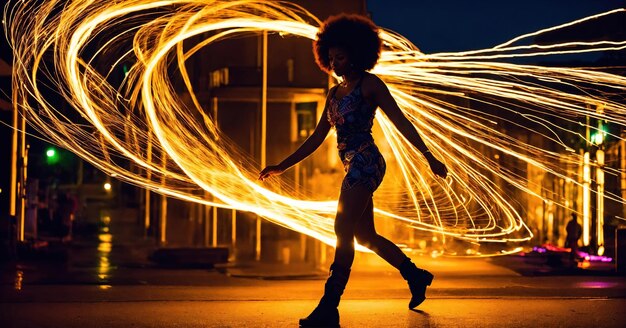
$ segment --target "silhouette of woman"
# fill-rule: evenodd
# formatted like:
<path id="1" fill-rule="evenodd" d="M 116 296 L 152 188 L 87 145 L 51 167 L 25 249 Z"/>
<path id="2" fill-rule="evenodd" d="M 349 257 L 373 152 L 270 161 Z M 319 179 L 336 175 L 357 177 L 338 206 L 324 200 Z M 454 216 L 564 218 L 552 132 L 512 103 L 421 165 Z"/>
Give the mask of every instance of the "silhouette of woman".
<path id="1" fill-rule="evenodd" d="M 381 183 L 385 172 L 385 162 L 373 140 L 371 130 L 376 109 L 380 107 L 403 135 L 408 140 L 425 156 L 433 172 L 444 179 L 447 174 L 447 167 L 433 156 L 411 123 L 404 115 L 382 80 L 367 71 L 373 68 L 379 59 L 382 44 L 377 26 L 369 19 L 361 16 L 341 14 L 327 19 L 321 27 L 313 44 L 316 61 L 322 70 L 334 73 L 342 78 L 342 82 L 329 90 L 323 114 L 311 136 L 293 153 L 279 164 L 266 167 L 260 172 L 259 179 L 263 180 L 273 175 L 280 174 L 290 167 L 306 158 L 320 146 L 332 127 L 336 128 L 339 156 L 343 162 L 346 174 L 342 184 L 334 227 L 337 238 L 334 261 L 330 267 L 330 274 L 325 284 L 324 294 L 318 305 L 308 317 L 300 320 L 300 327 L 321 326 L 339 326 L 338 303 L 347 283 L 354 257 L 354 239 L 380 256 L 397 269 L 408 283 L 412 296 L 408 308 L 414 308 L 425 300 L 426 287 L 431 283 L 433 276 L 430 272 L 417 268 L 405 254 L 393 243 L 375 232 L 372 194 Z"/>

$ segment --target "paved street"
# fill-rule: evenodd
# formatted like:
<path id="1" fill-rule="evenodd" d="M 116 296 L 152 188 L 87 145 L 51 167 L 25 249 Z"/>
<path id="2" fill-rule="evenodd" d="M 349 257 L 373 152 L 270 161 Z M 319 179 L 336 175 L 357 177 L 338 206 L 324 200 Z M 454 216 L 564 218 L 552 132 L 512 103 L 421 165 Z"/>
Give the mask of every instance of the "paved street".
<path id="1" fill-rule="evenodd" d="M 288 300 L 278 301 L 258 300 L 236 301 L 152 301 L 148 295 L 144 301 L 44 302 L 2 304 L 3 317 L 8 316 L 9 324 L 2 327 L 297 327 L 297 318 L 307 313 L 315 305 L 313 300 Z M 587 299 L 485 298 L 477 299 L 438 298 L 427 301 L 419 311 L 407 311 L 405 300 L 391 299 L 346 300 L 340 305 L 342 327 L 594 327 L 624 327 L 623 310 L 626 305 L 625 300 Z M 212 293 L 209 288 L 201 288 L 204 293 Z M 174 289 L 169 291 L 174 296 L 178 290 Z"/>
<path id="2" fill-rule="evenodd" d="M 77 240 L 71 245 L 51 245 L 44 258 L 3 264 L 0 279 L 0 327 L 297 327 L 297 319 L 308 314 L 316 304 L 322 292 L 325 273 L 302 265 L 243 263 L 220 266 L 216 269 L 190 269 L 158 267 L 146 259 L 152 243 L 138 239 L 112 237 L 110 245 L 102 237 L 92 240 Z M 382 262 L 361 255 L 357 262 L 340 308 L 342 327 L 623 327 L 626 323 L 622 313 L 626 305 L 626 278 L 607 272 L 537 270 L 519 256 L 488 259 L 463 259 L 414 257 L 414 261 L 432 271 L 436 277 L 428 292 L 428 299 L 416 312 L 406 309 L 409 292 L 399 274 Z"/>

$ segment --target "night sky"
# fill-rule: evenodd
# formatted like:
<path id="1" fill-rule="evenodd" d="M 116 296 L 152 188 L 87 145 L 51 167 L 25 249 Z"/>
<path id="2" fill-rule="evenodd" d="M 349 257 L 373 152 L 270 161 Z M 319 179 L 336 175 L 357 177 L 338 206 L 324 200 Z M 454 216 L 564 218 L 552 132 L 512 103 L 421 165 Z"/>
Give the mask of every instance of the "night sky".
<path id="1" fill-rule="evenodd" d="M 425 53 L 473 50 L 491 47 L 509 40 L 519 35 L 560 24 L 591 15 L 626 6 L 626 0 L 527 0 L 521 1 L 499 0 L 419 0 L 415 1 L 385 0 L 368 0 L 367 5 L 374 21 L 378 25 L 395 31 L 406 37 Z"/>

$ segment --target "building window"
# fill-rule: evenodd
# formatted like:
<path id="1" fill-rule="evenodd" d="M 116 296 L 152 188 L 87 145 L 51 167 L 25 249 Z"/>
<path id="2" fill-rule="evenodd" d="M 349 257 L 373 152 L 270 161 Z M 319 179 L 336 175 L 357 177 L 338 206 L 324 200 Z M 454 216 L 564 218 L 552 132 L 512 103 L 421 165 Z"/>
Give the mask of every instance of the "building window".
<path id="1" fill-rule="evenodd" d="M 311 135 L 315 127 L 316 112 L 317 106 L 317 102 L 305 102 L 303 103 L 296 103 L 297 125 L 297 131 L 299 139 L 304 139 Z"/>

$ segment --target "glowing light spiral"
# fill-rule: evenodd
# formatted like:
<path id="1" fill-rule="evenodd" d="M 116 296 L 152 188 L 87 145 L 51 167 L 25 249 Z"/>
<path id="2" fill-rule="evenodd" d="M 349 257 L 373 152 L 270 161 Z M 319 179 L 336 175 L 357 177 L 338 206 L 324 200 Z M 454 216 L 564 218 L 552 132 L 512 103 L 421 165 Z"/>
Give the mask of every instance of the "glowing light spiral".
<path id="1" fill-rule="evenodd" d="M 333 221 L 337 202 L 301 198 L 285 183 L 255 181 L 260 167 L 223 136 L 195 97 L 184 61 L 202 48 L 222 39 L 265 31 L 313 39 L 321 21 L 304 9 L 286 2 L 186 0 L 50 1 L 17 1 L 6 6 L 4 26 L 14 52 L 13 85 L 28 122 L 51 141 L 69 150 L 116 178 L 165 195 L 199 203 L 257 213 L 269 221 L 300 232 L 334 246 Z M 456 53 L 423 54 L 405 38 L 383 29 L 384 50 L 379 63 L 372 71 L 386 82 L 399 105 L 432 150 L 448 167 L 451 175 L 446 181 L 435 178 L 421 155 L 400 134 L 380 110 L 376 118 L 402 174 L 404 200 L 395 202 L 377 201 L 376 215 L 381 219 L 401 221 L 409 227 L 471 242 L 515 242 L 528 240 L 533 236 L 511 197 L 510 190 L 543 199 L 524 175 L 497 163 L 485 153 L 488 148 L 504 157 L 579 185 L 582 178 L 567 168 L 582 162 L 581 156 L 568 146 L 563 138 L 580 138 L 581 118 L 590 117 L 622 126 L 626 123 L 626 107 L 616 96 L 626 88 L 626 78 L 590 69 L 545 67 L 498 62 L 494 59 L 626 48 L 626 41 L 575 42 L 545 45 L 518 45 L 519 41 L 566 25 L 526 35 L 489 49 Z M 173 87 L 168 70 L 174 62 L 194 105 L 185 105 Z M 122 86 L 111 85 L 106 78 L 121 61 L 134 62 Z M 504 120 L 539 139 L 539 144 L 511 137 L 497 123 Z M 70 104 L 71 110 L 60 111 L 46 96 L 45 87 L 54 89 Z M 191 49 L 183 47 L 183 41 L 199 35 L 210 35 Z M 469 102 L 488 105 L 499 110 L 485 112 L 469 106 Z M 124 161 L 130 161 L 143 170 L 129 170 Z M 587 110 L 588 105 L 602 105 L 603 111 Z M 607 194 L 608 199 L 624 202 L 619 195 Z M 504 181 L 509 188 L 503 191 L 495 180 Z M 620 8 L 594 17 L 625 11 Z M 555 122 L 578 124 L 576 129 Z M 558 200 L 557 206 L 572 206 Z"/>

